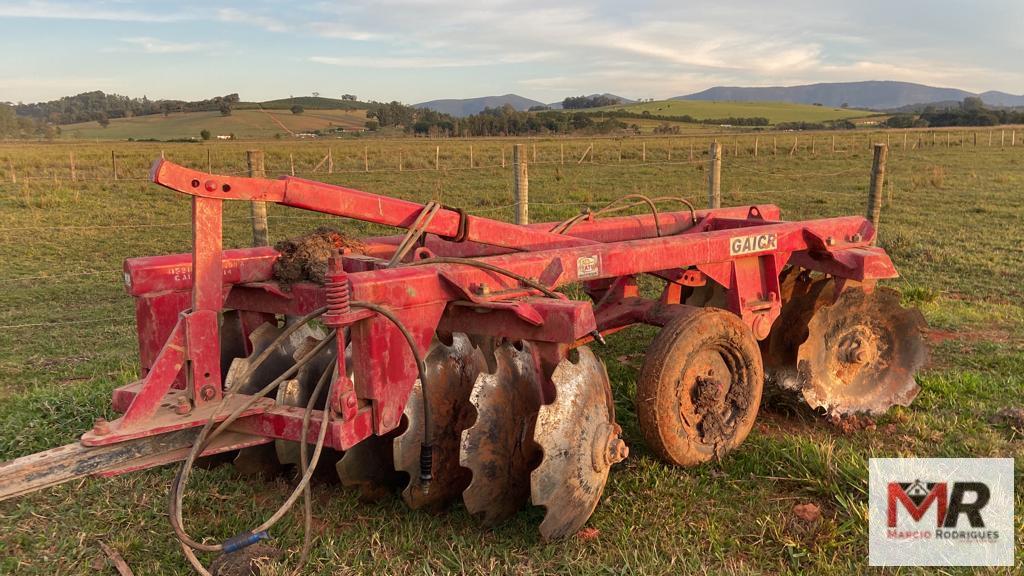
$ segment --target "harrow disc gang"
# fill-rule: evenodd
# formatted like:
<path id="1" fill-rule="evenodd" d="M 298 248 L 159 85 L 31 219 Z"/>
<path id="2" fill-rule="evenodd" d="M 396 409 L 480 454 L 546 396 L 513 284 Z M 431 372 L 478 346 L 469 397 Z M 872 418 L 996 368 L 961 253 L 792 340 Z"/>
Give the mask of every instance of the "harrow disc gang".
<path id="1" fill-rule="evenodd" d="M 480 374 L 469 397 L 477 415 L 474 423 L 462 433 L 459 462 L 472 473 L 471 483 L 463 492 L 464 504 L 470 513 L 479 516 L 485 526 L 493 526 L 511 517 L 528 502 L 530 495 L 530 472 L 536 465 L 540 453 L 532 438 L 535 421 L 542 401 L 541 383 L 531 345 L 525 342 L 509 343 L 505 342 L 495 349 L 495 371 Z"/>
<path id="2" fill-rule="evenodd" d="M 307 325 L 303 326 L 275 346 L 276 339 L 283 333 L 285 329 L 265 322 L 250 333 L 251 353 L 248 357 L 234 359 L 225 377 L 225 390 L 241 394 L 254 394 L 285 372 L 295 364 L 296 352 L 303 348 L 307 340 L 323 338 L 323 333 Z M 241 449 L 234 460 L 235 467 L 241 474 L 270 476 L 280 471 L 283 463 L 278 456 L 280 452 L 273 444 Z M 304 394 L 299 390 L 300 385 L 282 387 L 294 390 L 292 401 L 298 402 L 298 398 Z M 258 365 L 254 364 L 255 360 L 273 346 L 265 360 Z M 294 462 L 298 462 L 296 446 Z"/>
<path id="3" fill-rule="evenodd" d="M 882 413 L 894 405 L 909 406 L 920 390 L 914 378 L 915 372 L 927 362 L 927 350 L 922 333 L 927 325 L 920 310 L 902 308 L 898 291 L 879 287 L 869 293 L 860 287 L 846 289 L 831 305 L 820 308 L 809 321 L 807 339 L 800 345 L 797 356 L 797 375 L 800 392 L 812 408 L 823 408 L 833 414 Z"/>
<path id="4" fill-rule="evenodd" d="M 531 498 L 533 505 L 546 507 L 546 514 L 539 531 L 545 539 L 556 539 L 575 533 L 589 518 L 600 500 L 611 466 L 623 460 L 629 454 L 626 445 L 619 437 L 621 429 L 615 422 L 609 379 L 604 365 L 587 346 L 578 348 L 578 360 L 563 359 L 556 367 L 551 377 L 555 392 L 554 402 L 540 406 L 533 437 L 544 454 L 539 465 L 531 474 Z"/>
<path id="5" fill-rule="evenodd" d="M 410 480 L 402 493 L 403 500 L 412 508 L 441 509 L 457 499 L 470 482 L 470 471 L 459 464 L 459 450 L 462 433 L 472 422 L 475 414 L 469 403 L 470 394 L 479 374 L 487 370 L 484 353 L 463 333 L 452 334 L 450 345 L 435 339 L 425 359 L 428 398 L 424 398 L 423 388 L 417 379 L 404 412 L 406 423 L 405 430 L 395 438 L 393 450 L 394 468 L 409 475 Z M 416 479 L 419 473 L 421 448 L 423 441 L 423 401 L 429 402 L 433 419 L 433 480 L 426 494 Z"/>

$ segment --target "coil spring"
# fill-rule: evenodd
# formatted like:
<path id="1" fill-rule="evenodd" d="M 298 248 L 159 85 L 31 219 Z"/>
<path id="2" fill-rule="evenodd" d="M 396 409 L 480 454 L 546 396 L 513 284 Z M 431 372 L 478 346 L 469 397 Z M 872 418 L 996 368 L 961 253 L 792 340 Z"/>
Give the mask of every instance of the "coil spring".
<path id="1" fill-rule="evenodd" d="M 324 318 L 325 324 L 334 327 L 340 326 L 344 316 L 348 315 L 351 309 L 350 304 L 350 291 L 346 273 L 343 271 L 332 272 L 327 275 L 327 281 L 325 284 L 327 311 Z"/>

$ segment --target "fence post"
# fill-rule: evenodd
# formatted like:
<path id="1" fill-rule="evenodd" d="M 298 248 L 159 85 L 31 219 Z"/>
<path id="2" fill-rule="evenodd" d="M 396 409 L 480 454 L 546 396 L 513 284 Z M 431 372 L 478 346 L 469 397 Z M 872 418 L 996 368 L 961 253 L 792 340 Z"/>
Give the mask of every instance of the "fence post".
<path id="1" fill-rule="evenodd" d="M 515 224 L 525 225 L 529 224 L 528 171 L 528 162 L 523 144 L 515 144 L 513 148 L 514 184 L 514 188 L 516 207 L 516 215 Z"/>
<path id="2" fill-rule="evenodd" d="M 1000 147 L 1006 146 L 1005 145 L 1005 129 L 1001 130 Z"/>
<path id="3" fill-rule="evenodd" d="M 74 154 L 73 150 L 69 152 L 70 176 L 71 180 L 74 181 L 76 180 L 76 171 Z"/>
<path id="4" fill-rule="evenodd" d="M 777 156 L 777 137 L 773 136 L 773 156 Z"/>
<path id="5" fill-rule="evenodd" d="M 369 172 L 368 151 L 368 146 L 364 146 L 364 172 Z"/>
<path id="6" fill-rule="evenodd" d="M 439 146 L 435 146 L 435 170 L 439 170 L 440 168 L 439 155 Z"/>
<path id="7" fill-rule="evenodd" d="M 328 158 L 328 173 L 333 175 L 334 169 L 333 156 L 331 147 L 330 149 L 329 147 L 327 156 Z"/>
<path id="8" fill-rule="evenodd" d="M 503 146 L 501 146 L 501 167 L 504 168 L 506 167 L 506 160 L 505 151 Z"/>
<path id="9" fill-rule="evenodd" d="M 904 132 L 903 146 L 903 150 L 907 148 L 907 144 L 908 134 L 907 132 Z"/>
<path id="10" fill-rule="evenodd" d="M 709 157 L 708 198 L 708 207 L 713 209 L 721 207 L 721 194 L 720 187 L 721 165 L 721 146 L 717 141 L 713 141 L 710 146 Z"/>
<path id="11" fill-rule="evenodd" d="M 754 157 L 758 157 L 758 147 L 759 141 L 758 137 L 755 136 L 753 151 L 753 153 Z"/>
<path id="12" fill-rule="evenodd" d="M 693 162 L 694 143 L 693 139 L 690 139 L 689 154 L 689 161 Z"/>
<path id="13" fill-rule="evenodd" d="M 1015 146 L 1015 130 L 1012 130 L 1011 133 L 1011 147 Z"/>
<path id="14" fill-rule="evenodd" d="M 867 207 L 867 218 L 876 229 L 876 234 L 875 239 L 877 242 L 877 232 L 879 224 L 883 190 L 888 148 L 886 144 L 876 143 L 874 146 L 874 153 L 871 173 L 871 177 Z"/>
<path id="15" fill-rule="evenodd" d="M 10 178 L 12 183 L 15 184 L 17 183 L 17 178 L 12 158 L 8 160 Z"/>
<path id="16" fill-rule="evenodd" d="M 118 174 L 116 162 L 116 158 L 115 151 L 111 149 L 111 164 L 112 168 L 113 180 L 118 181 Z"/>
<path id="17" fill-rule="evenodd" d="M 816 156 L 816 147 L 815 138 L 813 134 L 812 134 L 810 138 L 811 138 L 811 149 L 810 151 L 812 156 Z"/>
<path id="18" fill-rule="evenodd" d="M 403 151 L 399 149 L 398 154 L 398 168 L 400 172 L 403 171 Z"/>
<path id="19" fill-rule="evenodd" d="M 474 167 L 473 146 L 471 144 L 469 147 L 469 167 L 472 168 Z"/>
<path id="20" fill-rule="evenodd" d="M 267 211 L 266 203 L 262 201 L 251 201 L 251 212 L 253 236 L 253 246 L 269 246 L 268 232 Z M 265 178 L 264 153 L 260 150 L 246 150 L 248 176 L 254 178 Z"/>
<path id="21" fill-rule="evenodd" d="M 532 145 L 532 161 L 535 163 L 537 160 L 537 147 L 535 141 Z"/>
<path id="22" fill-rule="evenodd" d="M 641 159 L 642 163 L 646 163 L 646 143 L 642 141 L 642 152 Z"/>
<path id="23" fill-rule="evenodd" d="M 564 143 L 560 143 L 560 164 L 564 165 Z"/>
<path id="24" fill-rule="evenodd" d="M 289 154 L 290 166 L 290 172 L 291 176 L 295 176 L 295 170 L 294 157 L 292 153 Z"/>

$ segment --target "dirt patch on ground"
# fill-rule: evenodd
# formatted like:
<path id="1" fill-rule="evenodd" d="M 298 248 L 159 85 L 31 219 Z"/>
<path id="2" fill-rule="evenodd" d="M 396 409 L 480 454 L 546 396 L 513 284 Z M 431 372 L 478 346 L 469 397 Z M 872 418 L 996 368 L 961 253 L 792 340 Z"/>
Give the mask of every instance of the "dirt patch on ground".
<path id="1" fill-rule="evenodd" d="M 1000 408 L 993 419 L 995 423 L 1008 426 L 1016 430 L 1024 431 L 1024 408 L 1017 406 Z"/>
<path id="2" fill-rule="evenodd" d="M 217 557 L 210 566 L 210 571 L 213 576 L 259 576 L 262 572 L 262 568 L 282 558 L 282 551 L 266 543 L 258 543 L 243 549 Z"/>
<path id="3" fill-rule="evenodd" d="M 846 415 L 834 414 L 830 414 L 827 419 L 828 423 L 835 429 L 840 432 L 847 435 L 863 430 L 872 431 L 876 430 L 877 424 L 875 420 L 869 416 L 861 414 L 850 414 Z"/>
<path id="4" fill-rule="evenodd" d="M 281 254 L 274 265 L 274 276 L 281 284 L 288 285 L 296 282 L 309 281 L 324 284 L 329 258 L 340 253 L 363 253 L 365 244 L 344 234 L 335 228 L 320 227 L 309 234 L 280 241 L 274 247 Z"/>

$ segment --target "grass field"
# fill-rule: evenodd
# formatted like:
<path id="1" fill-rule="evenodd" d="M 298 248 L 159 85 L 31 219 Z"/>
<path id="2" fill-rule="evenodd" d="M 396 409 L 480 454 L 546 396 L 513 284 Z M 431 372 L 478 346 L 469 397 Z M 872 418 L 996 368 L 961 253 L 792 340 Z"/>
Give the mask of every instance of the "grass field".
<path id="1" fill-rule="evenodd" d="M 113 119 L 105 129 L 96 122 L 90 122 L 61 126 L 64 138 L 110 140 L 145 139 L 167 140 L 172 139 L 199 138 L 202 130 L 209 130 L 213 136 L 234 134 L 238 138 L 248 139 L 271 138 L 278 134 L 288 137 L 288 131 L 299 133 L 336 127 L 348 129 L 363 129 L 366 119 L 365 110 L 309 110 L 297 115 L 287 110 L 265 110 L 246 109 L 234 110 L 230 116 L 223 116 L 218 112 L 173 113 L 167 116 L 153 115 Z"/>
<path id="2" fill-rule="evenodd" d="M 821 122 L 831 120 L 848 119 L 868 116 L 873 113 L 866 111 L 780 102 L 756 102 L 677 100 L 663 100 L 665 101 L 645 102 L 603 108 L 599 110 L 624 110 L 638 113 L 649 112 L 655 116 L 677 116 L 688 115 L 698 119 L 737 117 L 766 117 L 771 124 L 786 122 Z"/>
<path id="3" fill-rule="evenodd" d="M 880 237 L 903 276 L 889 284 L 902 292 L 905 303 L 921 307 L 931 326 L 932 361 L 919 377 L 923 390 L 911 408 L 896 409 L 866 429 L 844 432 L 786 400 L 767 401 L 747 442 L 719 463 L 688 470 L 668 467 L 643 447 L 631 398 L 651 329 L 631 329 L 597 350 L 607 363 L 630 457 L 612 471 L 604 498 L 588 525 L 599 530 L 598 538 L 542 544 L 535 529 L 543 512 L 529 509 L 494 531 L 481 530 L 461 507 L 440 515 L 407 511 L 397 497 L 368 505 L 333 484 L 313 488 L 316 540 L 309 574 L 545 573 L 608 574 L 927 574 L 929 569 L 872 569 L 867 566 L 866 463 L 869 456 L 1016 456 L 1017 547 L 1024 541 L 1024 425 L 1000 420 L 999 409 L 1024 403 L 1024 147 L 1001 147 L 997 130 L 994 147 L 985 146 L 987 132 L 966 146 L 931 144 L 928 134 L 910 133 L 906 150 L 900 133 L 893 133 Z M 189 251 L 189 201 L 143 181 L 149 162 L 160 155 L 196 167 L 241 174 L 246 146 L 265 149 L 269 173 L 289 172 L 292 159 L 301 175 L 386 194 L 465 207 L 470 212 L 511 221 L 512 173 L 501 161 L 512 141 L 382 141 L 340 142 L 331 149 L 336 173 L 312 172 L 326 154 L 324 143 L 116 144 L 121 181 L 110 181 L 110 144 L 0 145 L 0 255 L 6 282 L 0 306 L 0 461 L 71 442 L 100 414 L 110 418 L 109 391 L 137 375 L 131 301 L 121 286 L 120 267 L 124 257 Z M 0 504 L 0 573 L 37 575 L 110 573 L 98 541 L 118 549 L 137 574 L 189 574 L 166 518 L 166 491 L 174 471 L 164 468 L 111 479 L 87 479 Z M 706 139 L 597 140 L 592 164 L 584 155 L 590 140 L 539 140 L 530 176 L 531 219 L 558 220 L 627 193 L 682 194 L 703 205 Z M 830 153 L 830 134 L 817 134 L 814 155 L 807 135 L 759 135 L 760 156 L 753 157 L 753 135 L 726 141 L 722 185 L 723 204 L 777 203 L 788 220 L 863 213 L 871 159 L 864 134 L 842 133 L 835 154 Z M 186 513 L 192 531 L 224 538 L 259 523 L 291 490 L 290 477 L 255 483 L 225 466 L 196 471 Z M 270 206 L 271 234 L 277 240 L 331 221 L 363 235 L 380 229 Z M 246 205 L 228 205 L 225 216 L 226 246 L 245 246 L 250 237 Z M 301 518 L 292 515 L 273 532 L 276 547 L 299 550 Z M 793 505 L 810 502 L 821 506 L 823 518 L 809 524 L 794 517 Z M 73 152 L 83 181 L 66 182 L 69 152 Z"/>

